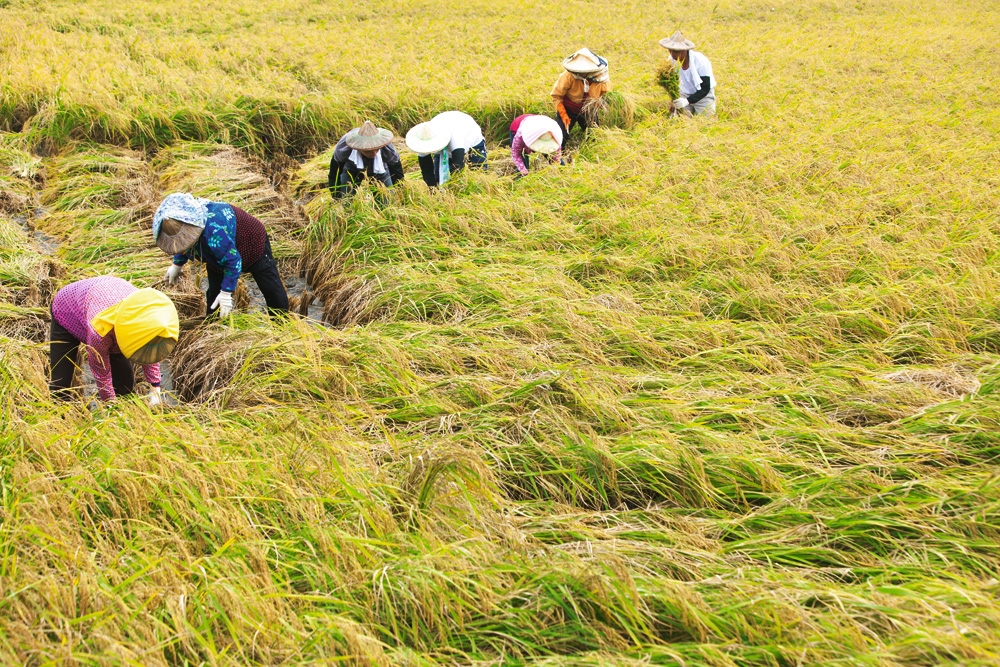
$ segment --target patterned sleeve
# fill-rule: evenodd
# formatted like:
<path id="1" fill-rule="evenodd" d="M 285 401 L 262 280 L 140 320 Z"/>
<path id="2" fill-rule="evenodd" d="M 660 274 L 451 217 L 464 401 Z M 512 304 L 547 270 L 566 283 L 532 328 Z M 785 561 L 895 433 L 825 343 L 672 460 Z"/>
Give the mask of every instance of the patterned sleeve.
<path id="1" fill-rule="evenodd" d="M 525 148 L 525 144 L 522 136 L 519 130 L 516 134 L 512 143 L 511 150 L 512 159 L 516 167 L 521 174 L 527 174 L 528 170 L 525 166 L 522 155 Z"/>
<path id="2" fill-rule="evenodd" d="M 86 346 L 88 360 L 99 394 L 100 399 L 104 401 L 110 401 L 115 399 L 115 393 L 113 385 L 112 372 L 110 362 L 110 336 L 102 338 L 94 336 L 88 341 Z"/>
<path id="3" fill-rule="evenodd" d="M 183 253 L 173 255 L 173 264 L 177 265 L 182 266 L 187 263 L 189 259 L 187 255 Z"/>
<path id="4" fill-rule="evenodd" d="M 230 206 L 225 206 L 219 214 L 210 216 L 205 232 L 207 245 L 221 267 L 224 275 L 221 285 L 221 291 L 231 292 L 235 291 L 240 276 L 242 272 L 242 258 L 236 247 L 236 223 L 235 214 Z"/>
<path id="5" fill-rule="evenodd" d="M 143 367 L 144 377 L 149 384 L 154 387 L 159 387 L 161 383 L 160 363 L 145 365 Z"/>

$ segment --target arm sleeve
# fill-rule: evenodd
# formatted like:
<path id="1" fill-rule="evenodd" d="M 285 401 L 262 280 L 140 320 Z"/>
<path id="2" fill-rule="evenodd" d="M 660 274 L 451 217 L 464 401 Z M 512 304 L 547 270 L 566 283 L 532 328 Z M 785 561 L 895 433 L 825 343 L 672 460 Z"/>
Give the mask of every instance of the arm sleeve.
<path id="1" fill-rule="evenodd" d="M 522 154 L 525 147 L 523 137 L 519 131 L 515 136 L 511 148 L 511 155 L 515 166 L 522 175 L 529 172 L 524 163 Z"/>
<path id="2" fill-rule="evenodd" d="M 701 79 L 699 90 L 687 98 L 688 102 L 692 104 L 699 102 L 711 91 L 711 79 L 707 76 L 702 76 Z"/>
<path id="3" fill-rule="evenodd" d="M 561 147 L 553 153 L 551 159 L 550 157 L 550 162 L 554 164 L 554 163 L 562 161 L 562 156 Z"/>
<path id="4" fill-rule="evenodd" d="M 565 71 L 557 80 L 550 94 L 554 105 L 558 109 L 562 102 L 572 82 L 572 75 Z"/>
<path id="5" fill-rule="evenodd" d="M 339 182 L 342 165 L 336 158 L 336 153 L 331 159 L 331 160 L 328 178 L 328 187 L 332 195 L 336 197 L 339 196 Z"/>
<path id="6" fill-rule="evenodd" d="M 383 161 L 385 162 L 393 183 L 399 182 L 404 180 L 404 173 L 399 155 L 395 148 L 391 144 L 383 150 Z"/>
<path id="7" fill-rule="evenodd" d="M 236 247 L 235 240 L 235 219 L 230 229 L 211 220 L 205 232 L 207 243 L 212 253 L 223 270 L 223 279 L 221 285 L 221 291 L 231 292 L 235 291 L 240 276 L 242 272 L 242 259 Z"/>
<path id="8" fill-rule="evenodd" d="M 116 396 L 114 391 L 112 373 L 110 362 L 108 338 L 89 341 L 86 347 L 89 365 L 102 402 L 114 400 Z"/>
<path id="9" fill-rule="evenodd" d="M 143 366 L 144 377 L 149 384 L 154 387 L 159 387 L 161 383 L 160 363 L 148 365 Z"/>
<path id="10" fill-rule="evenodd" d="M 183 253 L 179 254 L 175 254 L 173 257 L 173 264 L 180 266 L 186 264 L 189 259 L 187 255 Z"/>

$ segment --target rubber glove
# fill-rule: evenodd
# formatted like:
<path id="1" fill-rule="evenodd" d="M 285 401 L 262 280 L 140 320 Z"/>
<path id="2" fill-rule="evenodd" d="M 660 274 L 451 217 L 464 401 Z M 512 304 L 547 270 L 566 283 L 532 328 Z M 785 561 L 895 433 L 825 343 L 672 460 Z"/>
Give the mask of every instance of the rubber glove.
<path id="1" fill-rule="evenodd" d="M 211 307 L 213 310 L 218 309 L 218 313 L 220 317 L 226 317 L 233 311 L 233 303 L 232 292 L 220 291 Z"/>
<path id="2" fill-rule="evenodd" d="M 564 104 L 561 101 L 557 106 L 557 111 L 565 126 L 568 130 L 571 124 L 571 120 L 565 108 Z"/>
<path id="3" fill-rule="evenodd" d="M 160 387 L 152 387 L 150 392 L 147 397 L 148 406 L 153 407 L 159 406 L 162 404 L 161 393 Z"/>
<path id="4" fill-rule="evenodd" d="M 183 270 L 182 266 L 175 264 L 171 264 L 167 270 L 165 276 L 167 283 L 172 285 L 178 282 Z"/>
<path id="5" fill-rule="evenodd" d="M 672 105 L 675 110 L 681 110 L 689 106 L 689 103 L 687 99 L 682 97 L 677 99 L 673 101 Z"/>

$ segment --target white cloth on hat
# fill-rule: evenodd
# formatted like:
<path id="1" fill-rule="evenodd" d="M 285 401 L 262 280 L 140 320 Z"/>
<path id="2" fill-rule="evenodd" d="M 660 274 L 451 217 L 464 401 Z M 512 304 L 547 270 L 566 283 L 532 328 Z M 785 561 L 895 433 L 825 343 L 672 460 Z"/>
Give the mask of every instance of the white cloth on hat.
<path id="1" fill-rule="evenodd" d="M 701 78 L 707 76 L 710 80 L 711 89 L 715 90 L 716 82 L 714 78 L 711 64 L 708 58 L 701 53 L 696 51 L 691 50 L 686 52 L 689 63 L 689 68 L 678 67 L 679 73 L 679 86 L 681 94 L 685 96 L 692 95 L 700 90 L 701 82 Z"/>
<path id="2" fill-rule="evenodd" d="M 551 132 L 557 144 L 561 144 L 563 136 L 562 130 L 560 126 L 555 120 L 548 116 L 536 115 L 532 115 L 523 119 L 518 130 L 526 146 L 530 147 L 533 144 L 542 136 L 547 133 Z"/>
<path id="3" fill-rule="evenodd" d="M 437 115 L 430 121 L 433 125 L 445 128 L 450 132 L 451 139 L 448 145 L 449 152 L 461 149 L 468 150 L 478 145 L 484 141 L 484 136 L 478 123 L 469 115 L 463 112 L 455 110 L 441 113 Z"/>
<path id="4" fill-rule="evenodd" d="M 385 174 L 387 170 L 381 155 L 381 149 L 379 149 L 373 159 L 373 169 L 375 174 Z M 360 170 L 364 171 L 365 167 L 363 156 L 355 148 L 350 154 L 349 158 Z"/>

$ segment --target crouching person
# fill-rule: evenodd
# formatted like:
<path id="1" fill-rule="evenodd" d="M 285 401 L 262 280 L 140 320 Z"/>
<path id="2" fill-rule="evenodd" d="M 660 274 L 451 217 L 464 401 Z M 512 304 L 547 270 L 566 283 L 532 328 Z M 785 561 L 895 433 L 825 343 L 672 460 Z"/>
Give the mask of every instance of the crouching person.
<path id="1" fill-rule="evenodd" d="M 561 162 L 561 144 L 563 140 L 563 134 L 559 124 L 553 119 L 547 116 L 524 114 L 516 118 L 510 127 L 511 149 L 512 160 L 519 173 L 518 177 L 529 174 L 530 158 L 531 153 L 539 153 L 549 155 L 550 163 Z"/>
<path id="2" fill-rule="evenodd" d="M 143 365 L 145 380 L 153 387 L 148 399 L 150 405 L 160 405 L 160 362 L 173 351 L 179 336 L 179 318 L 173 302 L 164 294 L 154 289 L 138 289 L 126 280 L 111 276 L 103 276 L 74 282 L 60 289 L 53 299 L 50 335 L 50 390 L 55 397 L 64 400 L 70 398 L 80 343 L 86 346 L 88 360 L 101 400 L 106 401 L 134 393 L 133 363 Z"/>
<path id="3" fill-rule="evenodd" d="M 348 197 L 354 193 L 358 184 L 368 177 L 389 187 L 405 178 L 398 153 L 392 144 L 393 134 L 390 130 L 378 128 L 368 120 L 361 127 L 353 129 L 341 138 L 335 148 L 331 162 L 328 180 L 328 186 L 333 197 L 338 198 Z"/>
<path id="4" fill-rule="evenodd" d="M 672 60 L 679 68 L 678 72 L 680 97 L 672 102 L 672 106 L 679 113 L 685 115 L 715 115 L 716 109 L 715 80 L 710 60 L 703 54 L 694 50 L 695 44 L 684 37 L 678 29 L 671 37 L 660 40 L 659 44 L 669 50 Z"/>
<path id="5" fill-rule="evenodd" d="M 467 163 L 472 168 L 487 169 L 487 159 L 485 139 L 480 126 L 471 116 L 460 111 L 448 111 L 437 115 L 430 121 L 416 125 L 407 133 L 405 145 L 417 154 L 423 180 L 431 188 L 442 185 L 449 180 L 451 174 L 462 170 Z"/>
<path id="6" fill-rule="evenodd" d="M 206 266 L 208 281 L 206 317 L 217 311 L 223 318 L 233 311 L 233 295 L 242 273 L 247 272 L 252 275 L 262 294 L 271 315 L 288 311 L 289 301 L 275 262 L 267 233 L 261 221 L 238 207 L 197 197 L 187 193 L 174 193 L 166 197 L 155 212 L 152 231 L 157 246 L 174 258 L 166 273 L 166 279 L 171 285 L 179 280 L 185 263 L 191 259 L 203 261 Z"/>

